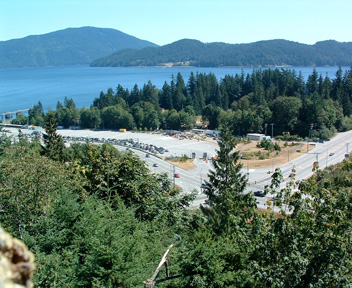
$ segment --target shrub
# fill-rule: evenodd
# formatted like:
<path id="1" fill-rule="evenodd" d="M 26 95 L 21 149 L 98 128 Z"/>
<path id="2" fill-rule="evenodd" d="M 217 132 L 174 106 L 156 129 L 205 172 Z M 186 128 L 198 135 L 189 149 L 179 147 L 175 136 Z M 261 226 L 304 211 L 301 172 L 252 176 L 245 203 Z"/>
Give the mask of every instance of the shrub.
<path id="1" fill-rule="evenodd" d="M 277 151 L 281 151 L 281 147 L 280 146 L 276 141 L 274 145 L 274 150 Z"/>

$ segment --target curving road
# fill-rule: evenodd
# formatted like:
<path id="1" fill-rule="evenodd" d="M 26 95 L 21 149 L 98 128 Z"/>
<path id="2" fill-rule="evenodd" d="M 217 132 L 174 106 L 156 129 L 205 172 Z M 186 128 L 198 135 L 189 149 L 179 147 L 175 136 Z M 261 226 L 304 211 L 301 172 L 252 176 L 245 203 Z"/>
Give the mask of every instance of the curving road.
<path id="1" fill-rule="evenodd" d="M 295 181 L 305 179 L 313 175 L 313 163 L 318 161 L 320 170 L 325 168 L 325 167 L 339 163 L 345 158 L 345 154 L 349 153 L 352 148 L 352 131 L 337 134 L 332 140 L 322 143 L 303 143 L 301 150 L 303 151 L 307 145 L 315 144 L 315 148 L 299 157 L 280 166 L 260 169 L 242 169 L 243 174 L 249 174 L 249 185 L 247 186 L 246 193 L 258 190 L 264 190 L 265 186 L 270 184 L 271 176 L 268 172 L 276 168 L 280 168 L 284 177 L 284 181 L 282 184 L 282 188 L 291 180 L 290 175 L 295 168 Z M 135 151 L 136 154 L 145 159 L 151 170 L 157 173 L 166 172 L 175 184 L 181 186 L 185 194 L 186 193 L 196 189 L 199 195 L 192 205 L 198 206 L 206 200 L 206 195 L 201 192 L 201 183 L 208 179 L 207 174 L 210 169 L 212 169 L 211 161 L 206 162 L 198 158 L 193 161 L 197 168 L 192 170 L 184 170 L 154 156 L 145 157 L 146 152 Z M 266 198 L 257 197 L 259 206 L 266 206 Z M 173 178 L 174 171 L 180 175 L 180 178 Z M 158 167 L 153 167 L 154 162 L 158 164 Z M 272 195 L 267 195 L 267 197 L 272 197 Z"/>

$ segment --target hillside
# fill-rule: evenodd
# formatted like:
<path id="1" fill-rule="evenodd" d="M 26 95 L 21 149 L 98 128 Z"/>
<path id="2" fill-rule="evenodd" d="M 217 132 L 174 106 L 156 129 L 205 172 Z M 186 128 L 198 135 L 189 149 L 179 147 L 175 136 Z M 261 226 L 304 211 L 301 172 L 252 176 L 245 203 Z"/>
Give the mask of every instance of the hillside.
<path id="1" fill-rule="evenodd" d="M 314 45 L 310 45 L 284 40 L 276 40 L 262 41 L 246 44 L 204 43 L 196 40 L 184 39 L 168 45 L 157 47 L 149 47 L 139 50 L 125 50 L 117 52 L 92 62 L 91 66 L 146 66 L 171 65 L 209 67 L 234 66 L 281 66 L 285 65 L 298 66 L 348 66 L 352 65 L 352 42 L 342 43 L 331 40 L 327 41 L 319 42 Z"/>
<path id="2" fill-rule="evenodd" d="M 0 42 L 0 68 L 48 66 L 82 65 L 91 63 L 95 59 L 108 55 L 119 50 L 128 48 L 139 49 L 151 46 L 158 46 L 150 42 L 142 40 L 113 29 L 98 28 L 90 27 L 84 27 L 80 28 L 70 28 L 42 35 L 29 36 L 24 38 Z"/>

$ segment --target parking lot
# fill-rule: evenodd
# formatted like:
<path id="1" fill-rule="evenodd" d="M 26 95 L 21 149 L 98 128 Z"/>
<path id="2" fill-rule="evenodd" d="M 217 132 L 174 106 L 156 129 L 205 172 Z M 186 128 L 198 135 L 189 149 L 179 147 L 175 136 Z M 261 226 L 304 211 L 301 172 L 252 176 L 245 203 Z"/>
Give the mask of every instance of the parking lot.
<path id="1" fill-rule="evenodd" d="M 110 143 L 116 145 L 124 146 L 127 148 L 135 148 L 148 151 L 157 155 L 164 157 L 177 157 L 185 154 L 189 157 L 195 154 L 195 158 L 203 158 L 205 152 L 209 158 L 216 154 L 217 145 L 215 141 L 210 138 L 205 141 L 200 141 L 193 139 L 192 140 L 188 139 L 180 138 L 160 133 L 123 132 L 109 131 L 105 130 L 101 131 L 83 130 L 76 130 L 62 129 L 57 132 L 62 135 L 64 139 L 69 141 L 75 139 L 79 141 L 84 141 L 88 140 L 93 142 Z"/>
<path id="2" fill-rule="evenodd" d="M 196 160 L 201 159 L 205 160 L 204 156 L 209 159 L 216 154 L 217 145 L 216 141 L 211 137 L 203 137 L 204 139 L 200 140 L 198 136 L 193 137 L 189 134 L 180 134 L 176 136 L 171 136 L 164 133 L 146 132 L 148 133 L 136 132 L 123 132 L 104 130 L 89 130 L 82 129 L 78 130 L 64 129 L 60 129 L 56 132 L 63 136 L 64 140 L 68 145 L 74 141 L 83 142 L 88 141 L 94 143 L 109 143 L 121 150 L 133 149 L 143 151 L 162 158 L 173 157 L 180 157 L 185 155 Z M 42 138 L 43 128 L 33 130 L 24 128 L 21 129 L 23 136 L 30 139 L 36 137 Z M 17 136 L 19 129 L 17 128 L 9 127 L 2 131 L 9 136 Z M 200 163 L 196 164 L 198 167 Z"/>

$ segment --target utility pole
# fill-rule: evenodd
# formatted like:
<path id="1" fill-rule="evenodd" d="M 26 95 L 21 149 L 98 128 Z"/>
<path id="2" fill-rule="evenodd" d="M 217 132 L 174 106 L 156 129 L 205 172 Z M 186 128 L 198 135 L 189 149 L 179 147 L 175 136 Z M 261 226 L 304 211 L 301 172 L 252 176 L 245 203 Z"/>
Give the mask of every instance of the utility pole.
<path id="1" fill-rule="evenodd" d="M 249 182 L 249 161 L 247 157 L 247 179 Z"/>
<path id="2" fill-rule="evenodd" d="M 311 138 L 312 134 L 312 130 L 314 126 L 313 122 L 310 127 L 309 134 L 307 141 L 307 153 L 309 150 L 309 144 L 308 141 L 309 143 L 309 138 Z"/>
<path id="3" fill-rule="evenodd" d="M 274 158 L 272 158 L 272 173 L 274 173 Z"/>
<path id="4" fill-rule="evenodd" d="M 269 124 L 271 125 L 272 135 L 272 140 L 273 138 L 273 129 L 274 123 Z"/>
<path id="5" fill-rule="evenodd" d="M 175 187 L 175 165 L 173 165 L 173 175 L 174 189 Z"/>

